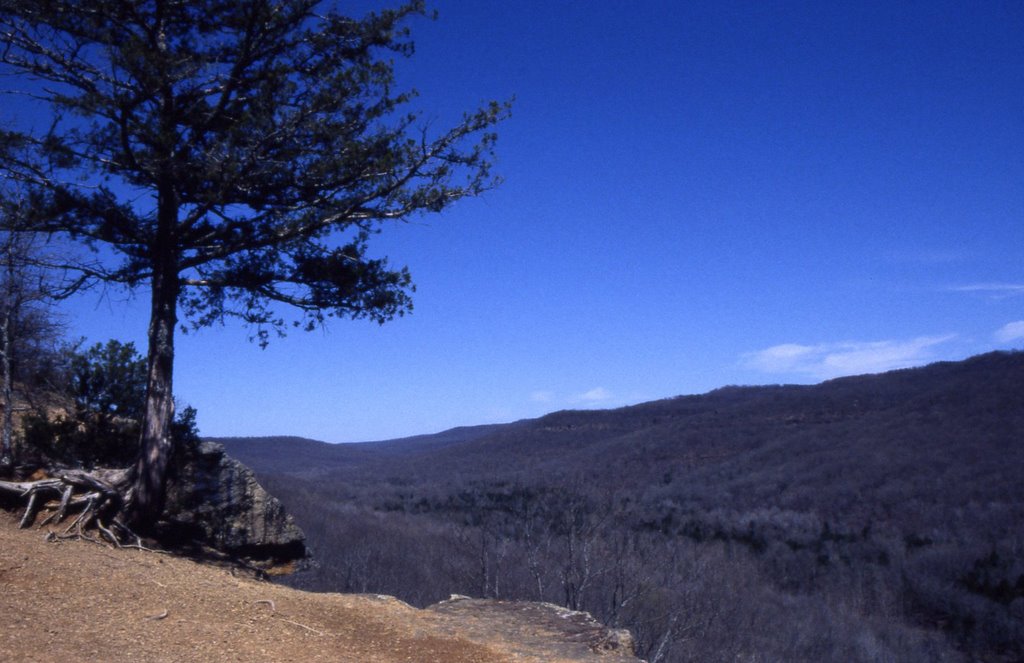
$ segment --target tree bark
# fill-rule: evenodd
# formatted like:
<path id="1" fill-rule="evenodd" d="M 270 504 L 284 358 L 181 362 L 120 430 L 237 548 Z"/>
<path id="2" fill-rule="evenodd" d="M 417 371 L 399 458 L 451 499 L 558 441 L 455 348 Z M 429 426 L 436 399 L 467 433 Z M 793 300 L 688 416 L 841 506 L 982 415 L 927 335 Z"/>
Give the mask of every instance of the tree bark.
<path id="1" fill-rule="evenodd" d="M 128 517 L 134 527 L 143 530 L 162 514 L 167 468 L 173 452 L 171 425 L 174 413 L 173 388 L 174 335 L 177 322 L 177 301 L 181 288 L 174 230 L 177 222 L 178 205 L 172 187 L 168 187 L 158 201 L 158 229 L 151 249 L 153 266 L 151 318 L 148 333 L 147 387 L 140 443 L 140 452 L 133 470 L 132 490 Z"/>
<path id="2" fill-rule="evenodd" d="M 167 466 L 173 451 L 173 441 L 170 434 L 173 411 L 173 383 L 174 329 L 176 324 L 177 274 L 166 277 L 154 277 L 152 310 L 148 336 L 149 340 L 147 389 L 140 445 L 140 453 L 135 465 L 130 518 L 136 526 L 151 522 L 162 513 Z M 175 283 L 158 283 L 169 279 Z"/>
<path id="3" fill-rule="evenodd" d="M 11 326 L 15 318 L 17 303 L 17 294 L 15 290 L 15 271 L 13 263 L 13 239 L 8 238 L 8 243 L 5 247 L 6 272 L 4 280 L 4 289 L 0 322 L 0 371 L 2 371 L 2 392 L 3 404 L 2 427 L 0 431 L 0 472 L 8 470 L 13 463 L 12 437 L 13 433 L 13 409 L 14 405 L 13 390 L 11 346 L 12 334 Z"/>
<path id="4" fill-rule="evenodd" d="M 0 430 L 0 472 L 10 467 L 13 463 L 12 441 L 13 425 L 13 383 L 11 374 L 12 364 L 10 355 L 11 351 L 11 340 L 10 327 L 13 316 L 7 302 L 5 302 L 0 329 L 0 371 L 2 371 L 2 393 L 3 403 L 2 426 Z"/>

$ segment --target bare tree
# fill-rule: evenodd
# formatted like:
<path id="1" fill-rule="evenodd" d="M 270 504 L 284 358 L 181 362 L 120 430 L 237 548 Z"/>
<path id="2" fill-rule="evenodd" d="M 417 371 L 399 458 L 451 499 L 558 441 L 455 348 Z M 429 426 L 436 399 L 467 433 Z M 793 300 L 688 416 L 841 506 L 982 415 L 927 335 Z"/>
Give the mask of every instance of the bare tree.
<path id="1" fill-rule="evenodd" d="M 51 307 L 57 284 L 52 274 L 42 267 L 41 239 L 36 236 L 4 230 L 19 212 L 18 200 L 13 197 L 6 197 L 0 213 L 3 219 L 0 229 L 0 397 L 3 403 L 2 422 L 0 426 L 0 472 L 9 471 L 14 462 L 14 413 L 20 400 L 27 400 L 32 388 L 47 390 L 46 378 L 52 373 L 56 339 L 61 335 L 62 329 Z"/>

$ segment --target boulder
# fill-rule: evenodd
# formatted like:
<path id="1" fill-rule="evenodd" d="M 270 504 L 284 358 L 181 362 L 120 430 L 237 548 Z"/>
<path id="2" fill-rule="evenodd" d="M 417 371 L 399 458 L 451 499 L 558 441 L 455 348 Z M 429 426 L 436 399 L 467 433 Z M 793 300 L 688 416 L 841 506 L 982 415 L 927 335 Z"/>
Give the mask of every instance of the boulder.
<path id="1" fill-rule="evenodd" d="M 289 573 L 309 557 L 304 534 L 278 500 L 264 490 L 250 469 L 227 455 L 222 445 L 207 440 L 185 446 L 176 454 L 169 469 L 165 511 L 160 526 L 164 533 L 161 538 L 170 537 L 180 544 L 207 546 L 228 556 L 240 559 L 269 573 Z"/>

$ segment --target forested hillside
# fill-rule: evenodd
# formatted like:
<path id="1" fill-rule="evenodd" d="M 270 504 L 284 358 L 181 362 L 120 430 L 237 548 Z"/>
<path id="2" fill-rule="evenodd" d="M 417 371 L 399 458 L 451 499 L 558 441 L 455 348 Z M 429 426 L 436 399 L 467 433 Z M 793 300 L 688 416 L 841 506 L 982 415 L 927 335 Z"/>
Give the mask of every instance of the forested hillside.
<path id="1" fill-rule="evenodd" d="M 607 623 L 632 629 L 647 660 L 825 660 L 862 661 L 1019 660 L 1024 653 L 1024 394 L 1024 353 L 1000 353 L 884 374 L 840 379 L 813 386 L 733 387 L 608 411 L 568 411 L 507 425 L 456 429 L 438 435 L 358 445 L 332 445 L 296 438 L 222 439 L 231 453 L 254 468 L 267 488 L 285 502 L 308 536 L 321 566 L 293 581 L 306 588 L 389 593 L 421 606 L 454 594 L 549 601 L 590 612 Z"/>

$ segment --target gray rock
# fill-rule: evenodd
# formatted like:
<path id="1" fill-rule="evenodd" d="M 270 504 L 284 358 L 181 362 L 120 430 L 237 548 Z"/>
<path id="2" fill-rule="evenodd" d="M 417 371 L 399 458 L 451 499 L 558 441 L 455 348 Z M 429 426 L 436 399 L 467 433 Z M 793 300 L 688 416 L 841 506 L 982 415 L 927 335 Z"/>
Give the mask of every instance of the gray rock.
<path id="1" fill-rule="evenodd" d="M 183 543 L 200 543 L 272 573 L 289 573 L 308 556 L 304 534 L 278 500 L 263 489 L 250 469 L 227 455 L 222 445 L 204 440 L 196 445 L 189 445 L 176 454 L 169 472 L 164 517 L 166 531 Z"/>
<path id="2" fill-rule="evenodd" d="M 607 628 L 586 612 L 573 611 L 550 603 L 506 601 L 490 599 L 475 599 L 453 594 L 450 599 L 430 606 L 427 610 L 458 618 L 461 631 L 471 639 L 485 642 L 496 634 L 500 634 L 516 644 L 524 655 L 537 655 L 545 659 L 556 659 L 560 661 L 601 661 L 629 663 L 643 663 L 635 656 L 633 638 L 628 630 Z"/>

